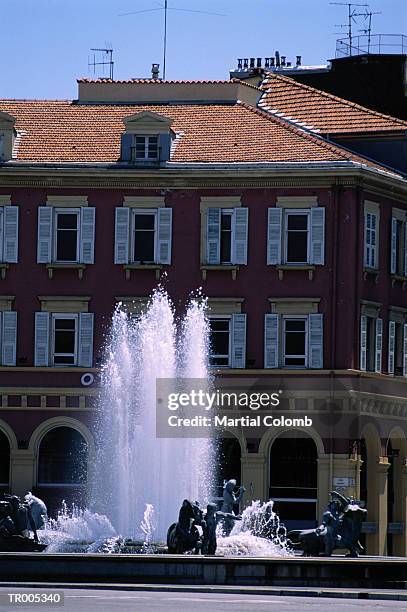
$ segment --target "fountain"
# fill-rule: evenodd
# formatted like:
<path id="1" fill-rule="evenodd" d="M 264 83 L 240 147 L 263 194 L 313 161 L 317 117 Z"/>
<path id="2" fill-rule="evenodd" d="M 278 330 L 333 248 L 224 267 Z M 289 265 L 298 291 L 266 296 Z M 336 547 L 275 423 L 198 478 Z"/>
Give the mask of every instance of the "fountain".
<path id="1" fill-rule="evenodd" d="M 165 542 L 168 528 L 177 518 L 182 500 L 198 500 L 203 509 L 211 500 L 211 488 L 214 482 L 216 460 L 211 438 L 160 438 L 156 436 L 156 379 L 163 378 L 175 380 L 196 379 L 210 383 L 208 368 L 209 327 L 205 313 L 206 303 L 201 296 L 191 301 L 182 320 L 176 321 L 170 299 L 162 288 L 157 288 L 143 313 L 136 317 L 129 316 L 119 304 L 114 314 L 106 345 L 105 363 L 102 369 L 102 388 L 95 431 L 97 447 L 90 477 L 89 508 L 83 509 L 63 505 L 56 519 L 49 519 L 41 540 L 48 543 L 48 552 L 166 552 Z M 230 536 L 218 531 L 218 550 L 221 554 L 267 556 L 288 554 L 285 538 L 281 537 L 277 518 L 272 509 L 272 502 L 255 502 L 242 514 L 242 521 L 235 525 Z M 265 524 L 278 527 L 266 533 Z"/>

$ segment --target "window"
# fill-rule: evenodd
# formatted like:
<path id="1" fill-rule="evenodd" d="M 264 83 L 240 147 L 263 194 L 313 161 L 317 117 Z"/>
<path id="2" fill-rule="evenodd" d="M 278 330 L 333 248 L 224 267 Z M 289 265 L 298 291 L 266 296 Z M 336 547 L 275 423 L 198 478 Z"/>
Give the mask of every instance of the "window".
<path id="1" fill-rule="evenodd" d="M 4 158 L 4 152 L 5 148 L 4 144 L 5 142 L 5 138 L 3 133 L 0 133 L 0 160 L 3 160 Z"/>
<path id="2" fill-rule="evenodd" d="M 38 218 L 38 229 L 37 262 L 42 263 L 75 264 L 80 263 L 87 264 L 94 263 L 95 217 L 95 208 L 86 206 L 78 208 L 57 208 L 53 206 L 39 207 Z"/>
<path id="3" fill-rule="evenodd" d="M 404 333 L 405 324 L 391 320 L 389 321 L 388 340 L 388 373 L 398 376 L 404 375 L 405 346 L 404 348 L 405 340 L 405 331 Z"/>
<path id="4" fill-rule="evenodd" d="M 232 264 L 232 221 L 233 211 L 228 209 L 223 209 L 221 212 L 221 224 L 220 247 L 220 263 L 225 264 Z"/>
<path id="5" fill-rule="evenodd" d="M 18 263 L 18 230 L 19 210 L 17 206 L 5 205 L 7 206 L 0 206 L 0 261 L 6 263 Z"/>
<path id="6" fill-rule="evenodd" d="M 378 234 L 377 230 L 378 222 L 378 215 L 373 212 L 365 212 L 365 253 L 364 262 L 366 267 L 371 268 L 377 268 L 377 254 Z"/>
<path id="7" fill-rule="evenodd" d="M 293 264 L 300 263 L 309 263 L 309 213 L 305 213 L 300 211 L 286 211 L 285 218 L 286 227 L 285 240 L 285 263 Z"/>
<path id="8" fill-rule="evenodd" d="M 243 207 L 231 208 L 219 208 L 210 206 L 206 212 L 206 263 L 210 265 L 226 265 L 247 264 L 248 222 L 248 209 Z"/>
<path id="9" fill-rule="evenodd" d="M 156 260 L 156 234 L 157 214 L 155 211 L 141 210 L 135 210 L 133 216 L 133 261 L 137 263 L 154 263 Z"/>
<path id="10" fill-rule="evenodd" d="M 216 367 L 221 367 L 244 368 L 246 364 L 246 314 L 239 313 L 230 315 L 216 315 L 210 316 L 209 322 L 210 326 L 210 365 Z"/>
<path id="11" fill-rule="evenodd" d="M 230 317 L 224 317 L 222 318 L 210 318 L 210 365 L 215 366 L 228 367 L 230 364 L 230 328 L 231 322 Z"/>
<path id="12" fill-rule="evenodd" d="M 406 252 L 407 225 L 405 221 L 400 218 L 392 217 L 391 224 L 391 248 L 390 263 L 391 273 L 400 276 L 407 276 L 407 250 Z"/>
<path id="13" fill-rule="evenodd" d="M 78 238 L 79 228 L 79 211 L 67 210 L 57 211 L 56 210 L 55 235 L 55 261 L 60 263 L 71 262 L 75 262 L 79 261 L 79 254 L 78 250 L 79 242 Z"/>
<path id="14" fill-rule="evenodd" d="M 158 136 L 139 136 L 134 136 L 133 154 L 132 161 L 143 160 L 154 160 L 158 159 Z"/>
<path id="15" fill-rule="evenodd" d="M 67 367 L 71 366 L 93 367 L 93 313 L 84 312 L 72 313 L 54 313 L 42 311 L 35 313 L 35 366 L 44 366 Z"/>
<path id="16" fill-rule="evenodd" d="M 305 315 L 271 314 L 265 314 L 265 353 L 264 360 L 265 368 L 306 368 L 323 369 L 323 315 L 318 313 Z"/>
<path id="17" fill-rule="evenodd" d="M 114 263 L 119 264 L 171 264 L 172 235 L 172 208 L 162 207 L 152 209 L 144 208 L 131 208 L 127 206 L 116 207 L 115 216 L 115 256 Z"/>
<path id="18" fill-rule="evenodd" d="M 75 365 L 77 358 L 77 331 L 78 315 L 73 315 L 71 316 L 54 314 L 53 319 L 52 359 L 53 365 Z"/>
<path id="19" fill-rule="evenodd" d="M 361 315 L 361 320 L 360 355 L 360 369 L 366 371 L 378 372 L 379 374 L 382 370 L 382 348 L 383 326 L 383 322 L 381 318 L 375 317 L 365 314 Z"/>
<path id="20" fill-rule="evenodd" d="M 307 362 L 307 318 L 290 318 L 286 317 L 283 319 L 284 325 L 283 331 L 284 341 L 284 351 L 283 355 L 285 367 L 305 367 Z"/>
<path id="21" fill-rule="evenodd" d="M 296 209 L 275 207 L 268 209 L 267 252 L 267 265 L 324 265 L 325 259 L 325 208 L 316 206 L 309 209 L 305 208 Z"/>

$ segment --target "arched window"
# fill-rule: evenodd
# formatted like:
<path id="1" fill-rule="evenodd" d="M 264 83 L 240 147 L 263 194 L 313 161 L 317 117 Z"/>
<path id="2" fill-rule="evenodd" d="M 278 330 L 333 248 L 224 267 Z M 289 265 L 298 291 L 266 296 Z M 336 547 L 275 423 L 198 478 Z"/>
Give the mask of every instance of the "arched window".
<path id="1" fill-rule="evenodd" d="M 87 480 L 87 463 L 88 447 L 86 442 L 82 435 L 76 430 L 72 428 L 64 426 L 60 426 L 51 430 L 42 438 L 39 449 L 38 468 L 38 485 L 62 485 L 64 486 L 85 484 Z"/>
<path id="2" fill-rule="evenodd" d="M 9 480 L 10 458 L 10 446 L 9 441 L 7 437 L 4 432 L 0 430 L 0 491 L 6 491 L 9 487 Z"/>
<path id="3" fill-rule="evenodd" d="M 239 486 L 241 483 L 241 449 L 239 441 L 234 436 L 230 435 L 230 436 L 219 439 L 217 445 L 217 454 L 218 458 L 217 467 L 217 486 L 215 495 L 221 498 L 223 494 L 223 484 L 225 480 L 235 478 Z"/>
<path id="4" fill-rule="evenodd" d="M 293 529 L 308 528 L 314 527 L 316 523 L 317 483 L 317 449 L 313 439 L 301 433 L 297 435 L 293 433 L 280 435 L 273 443 L 270 452 L 270 484 L 269 495 L 275 502 L 275 507 L 286 526 Z"/>

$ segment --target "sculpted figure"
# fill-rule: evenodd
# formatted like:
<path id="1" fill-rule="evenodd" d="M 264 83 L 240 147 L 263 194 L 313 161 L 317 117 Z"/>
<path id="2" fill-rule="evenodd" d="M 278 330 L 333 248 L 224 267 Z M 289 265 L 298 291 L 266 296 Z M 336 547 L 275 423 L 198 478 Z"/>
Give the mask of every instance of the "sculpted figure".
<path id="1" fill-rule="evenodd" d="M 183 554 L 185 551 L 194 550 L 198 554 L 202 544 L 197 526 L 203 527 L 203 512 L 198 503 L 194 503 L 185 499 L 182 504 L 179 514 L 179 518 L 177 523 L 173 523 L 169 528 L 167 534 L 167 544 L 169 553 Z"/>
<path id="2" fill-rule="evenodd" d="M 213 503 L 209 503 L 207 506 L 206 513 L 204 519 L 202 552 L 206 555 L 214 555 L 217 548 L 217 543 L 216 532 L 219 521 L 227 519 L 233 522 L 237 520 L 241 520 L 241 516 L 230 513 L 226 513 L 221 511 L 217 511 L 217 506 Z"/>
<path id="3" fill-rule="evenodd" d="M 235 479 L 231 479 L 224 483 L 223 497 L 223 501 L 221 511 L 227 514 L 233 514 L 235 517 L 233 510 L 234 505 L 240 503 L 243 498 L 245 490 L 244 486 L 240 486 L 237 495 L 234 493 L 237 483 Z M 223 521 L 223 531 L 225 536 L 229 536 L 234 524 L 233 519 L 226 517 Z"/>

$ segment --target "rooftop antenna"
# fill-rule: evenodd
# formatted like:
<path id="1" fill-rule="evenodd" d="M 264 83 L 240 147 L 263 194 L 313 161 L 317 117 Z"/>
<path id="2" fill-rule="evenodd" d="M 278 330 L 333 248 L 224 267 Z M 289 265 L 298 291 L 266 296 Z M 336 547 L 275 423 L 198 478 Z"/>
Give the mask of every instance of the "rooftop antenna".
<path id="1" fill-rule="evenodd" d="M 93 69 L 93 73 L 95 76 L 98 71 L 98 66 L 103 66 L 102 71 L 102 77 L 105 77 L 105 66 L 108 66 L 109 78 L 113 81 L 114 72 L 113 49 L 110 45 L 106 44 L 106 48 L 91 48 L 92 55 L 88 58 L 88 68 Z"/>
<path id="2" fill-rule="evenodd" d="M 381 11 L 375 12 L 369 11 L 366 9 L 365 13 L 362 13 L 361 16 L 364 16 L 366 22 L 366 20 L 368 21 L 367 26 L 368 27 L 360 30 L 360 31 L 368 35 L 368 55 L 370 52 L 371 39 L 372 25 L 372 16 L 382 14 L 382 12 Z"/>
<path id="3" fill-rule="evenodd" d="M 348 6 L 348 23 L 345 25 L 341 24 L 336 27 L 348 27 L 348 35 L 349 43 L 350 55 L 352 55 L 352 44 L 353 38 L 352 29 L 353 23 L 357 23 L 355 17 L 359 15 L 356 8 L 352 7 L 368 7 L 368 4 L 362 4 L 351 2 L 330 2 L 331 6 L 332 5 Z"/>
<path id="4" fill-rule="evenodd" d="M 150 12 L 157 11 L 164 11 L 164 21 L 163 44 L 163 78 L 165 81 L 166 75 L 166 67 L 167 45 L 167 15 L 168 11 L 173 11 L 193 13 L 204 14 L 209 15 L 220 16 L 224 17 L 226 14 L 205 11 L 197 10 L 186 9 L 173 7 L 168 6 L 168 0 L 164 0 L 164 4 L 159 4 L 158 8 L 147 9 L 143 10 L 135 11 L 119 14 L 119 16 L 125 16 L 130 15 Z"/>

